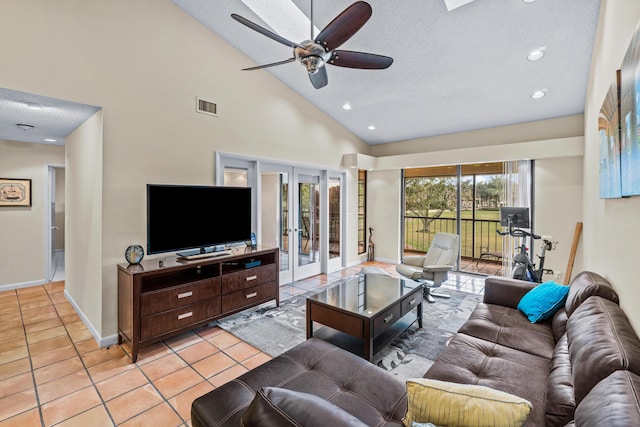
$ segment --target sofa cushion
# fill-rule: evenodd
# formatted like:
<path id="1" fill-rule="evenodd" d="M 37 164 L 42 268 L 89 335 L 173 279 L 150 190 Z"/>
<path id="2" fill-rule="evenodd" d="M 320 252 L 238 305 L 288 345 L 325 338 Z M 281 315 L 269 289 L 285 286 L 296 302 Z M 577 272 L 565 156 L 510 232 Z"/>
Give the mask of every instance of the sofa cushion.
<path id="1" fill-rule="evenodd" d="M 319 339 L 311 338 L 283 354 L 259 366 L 218 388 L 198 398 L 192 404 L 191 413 L 193 427 L 212 426 L 224 427 L 240 425 L 241 416 L 253 399 L 257 391 L 263 387 L 276 387 L 314 394 L 327 400 L 360 419 L 367 425 L 386 426 L 402 426 L 401 421 L 406 411 L 406 388 L 404 382 L 380 368 L 357 356 Z"/>
<path id="2" fill-rule="evenodd" d="M 265 387 L 260 389 L 242 417 L 242 425 L 246 427 L 273 426 L 271 427 L 285 426 L 325 427 L 329 425 L 333 427 L 366 427 L 366 425 L 357 418 L 326 400 L 312 394 L 272 387 Z"/>
<path id="3" fill-rule="evenodd" d="M 531 323 L 536 323 L 553 316 L 558 309 L 565 303 L 569 287 L 555 283 L 554 281 L 550 281 L 541 284 L 534 288 L 522 297 L 517 307 L 522 312 L 525 314 Z"/>
<path id="4" fill-rule="evenodd" d="M 549 359 L 511 348 L 464 334 L 458 332 L 423 377 L 427 378 L 466 384 L 473 384 L 486 386 L 518 396 L 532 403 L 533 408 L 526 425 L 531 426 L 544 425 L 545 420 L 546 394 L 546 382 L 550 364 Z"/>
<path id="5" fill-rule="evenodd" d="M 551 361 L 550 371 L 547 382 L 546 426 L 550 427 L 557 426 L 559 427 L 564 426 L 574 418 L 575 403 L 571 364 L 569 356 L 568 342 L 566 334 L 561 337 L 556 346 Z"/>
<path id="6" fill-rule="evenodd" d="M 555 345 L 555 341 L 550 321 L 543 322 L 538 324 L 532 324 L 518 309 L 497 305 L 481 303 L 474 310 L 465 324 L 460 328 L 459 332 L 539 356 L 549 359 L 552 355 Z"/>
<path id="7" fill-rule="evenodd" d="M 599 296 L 619 304 L 618 294 L 613 289 L 611 285 L 604 277 L 592 272 L 585 271 L 580 273 L 571 281 L 570 288 L 565 304 L 565 308 L 569 318 L 575 310 L 590 296 Z"/>
<path id="8" fill-rule="evenodd" d="M 474 385 L 453 383 L 428 379 L 412 379 L 407 381 L 408 410 L 403 422 L 406 427 L 411 427 L 414 422 L 422 423 L 426 422 L 451 427 L 515 427 L 523 425 L 531 410 L 531 403 L 517 396 L 487 387 Z"/>
<path id="9" fill-rule="evenodd" d="M 593 387 L 576 409 L 575 416 L 576 426 L 585 427 L 618 426 L 640 426 L 640 405 L 639 401 L 640 391 L 640 376 L 628 371 L 621 370 L 613 373 Z"/>
<path id="10" fill-rule="evenodd" d="M 562 336 L 566 333 L 566 325 L 568 318 L 566 311 L 563 307 L 557 311 L 554 315 L 552 319 L 552 328 L 554 337 L 556 342 L 558 342 Z"/>
<path id="11" fill-rule="evenodd" d="M 567 324 L 567 334 L 570 356 L 572 363 L 572 373 L 575 390 L 576 403 L 579 404 L 595 385 L 615 371 L 626 369 L 640 374 L 640 342 L 622 309 L 616 303 L 600 297 L 590 297 L 578 307 L 574 313 L 569 317 Z"/>

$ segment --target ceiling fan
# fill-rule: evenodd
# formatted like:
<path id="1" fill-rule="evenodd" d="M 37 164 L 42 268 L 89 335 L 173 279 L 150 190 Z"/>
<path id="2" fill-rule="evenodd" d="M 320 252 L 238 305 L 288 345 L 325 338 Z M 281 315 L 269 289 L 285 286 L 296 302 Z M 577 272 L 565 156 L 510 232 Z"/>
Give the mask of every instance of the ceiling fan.
<path id="1" fill-rule="evenodd" d="M 368 20 L 372 14 L 372 7 L 364 1 L 357 1 L 348 7 L 336 17 L 314 38 L 313 31 L 313 1 L 311 1 L 311 39 L 295 43 L 237 14 L 231 14 L 232 18 L 244 25 L 280 43 L 293 48 L 293 57 L 285 60 L 243 69 L 244 70 L 256 70 L 298 61 L 306 67 L 312 85 L 318 90 L 328 84 L 327 72 L 325 66 L 327 64 L 343 67 L 361 69 L 386 69 L 393 63 L 393 59 L 389 57 L 375 54 L 336 49 L 355 34 Z"/>

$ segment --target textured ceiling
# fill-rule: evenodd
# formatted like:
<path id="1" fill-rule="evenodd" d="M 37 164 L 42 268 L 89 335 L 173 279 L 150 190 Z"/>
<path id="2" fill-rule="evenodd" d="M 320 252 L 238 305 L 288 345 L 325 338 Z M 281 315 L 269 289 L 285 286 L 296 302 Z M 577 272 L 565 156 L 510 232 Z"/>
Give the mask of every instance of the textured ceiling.
<path id="1" fill-rule="evenodd" d="M 528 4 L 523 0 L 502 0 L 448 1 L 460 6 L 448 12 L 444 0 L 406 0 L 400 1 L 368 0 L 373 9 L 373 17 L 341 49 L 376 53 L 393 57 L 394 64 L 386 70 L 358 70 L 328 66 L 329 85 L 319 91 L 312 87 L 304 69 L 296 63 L 255 71 L 238 71 L 240 78 L 252 79 L 252 73 L 271 73 L 370 145 L 579 114 L 583 112 L 593 43 L 599 12 L 600 0 L 538 0 Z M 45 138 L 56 139 L 59 145 L 75 129 L 99 109 L 95 107 L 0 88 L 0 139 L 44 143 Z M 265 27 L 270 28 L 240 0 L 171 0 L 247 56 L 246 67 L 283 60 L 292 57 L 291 49 L 259 34 L 233 20 L 229 14 L 236 13 Z M 315 1 L 313 15 L 315 26 L 320 29 L 351 4 L 352 0 Z M 530 50 L 544 46 L 546 55 L 536 63 L 525 59 Z M 310 0 L 292 0 L 306 17 L 310 15 Z M 292 41 L 299 42 L 310 37 L 303 24 L 299 36 L 290 35 Z M 538 100 L 531 99 L 529 95 L 538 90 L 545 90 L 546 96 Z M 34 125 L 33 129 L 25 131 L 16 128 L 17 123 Z M 24 101 L 43 105 L 41 109 L 28 108 Z M 343 103 L 349 103 L 353 108 L 348 111 L 342 109 Z"/>
<path id="2" fill-rule="evenodd" d="M 99 108 L 92 106 L 11 90 L 0 88 L 0 139 L 5 140 L 56 145 L 64 145 L 64 140 L 68 135 L 96 112 Z M 27 130 L 18 129 L 17 124 L 30 125 L 34 127 Z M 45 141 L 45 139 L 55 139 L 56 141 Z"/>
<path id="3" fill-rule="evenodd" d="M 252 79 L 251 73 L 271 73 L 370 145 L 578 114 L 583 113 L 592 50 L 599 12 L 599 0 L 538 0 L 528 4 L 522 0 L 478 0 L 459 6 L 449 12 L 443 0 L 405 0 L 401 1 L 369 0 L 374 13 L 364 27 L 343 45 L 342 49 L 376 53 L 393 57 L 395 62 L 387 70 L 357 70 L 328 66 L 329 85 L 317 91 L 312 87 L 304 69 L 297 62 L 257 71 L 239 71 L 241 78 Z M 246 67 L 283 60 L 292 57 L 291 49 L 247 28 L 231 18 L 230 13 L 236 13 L 266 28 L 272 28 L 239 0 L 220 1 L 202 0 L 171 0 L 247 56 Z M 321 29 L 354 1 L 350 0 L 315 1 L 313 17 L 315 26 Z M 527 61 L 527 55 L 532 49 L 544 47 L 546 55 L 537 62 Z M 308 18 L 310 9 L 310 0 L 292 0 Z M 547 95 L 539 100 L 530 99 L 531 93 L 544 90 Z M 299 42 L 309 38 L 308 30 L 290 41 Z M 346 101 L 353 107 L 348 112 L 341 108 Z M 371 124 L 377 128 L 372 131 L 368 129 Z"/>

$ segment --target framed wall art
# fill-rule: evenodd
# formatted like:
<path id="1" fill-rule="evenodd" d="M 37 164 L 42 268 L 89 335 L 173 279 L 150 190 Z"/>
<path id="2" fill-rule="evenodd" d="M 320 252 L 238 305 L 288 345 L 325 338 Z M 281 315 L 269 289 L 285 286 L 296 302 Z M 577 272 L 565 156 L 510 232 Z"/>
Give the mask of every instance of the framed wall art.
<path id="1" fill-rule="evenodd" d="M 621 119 L 621 162 L 622 196 L 629 196 L 640 195 L 640 76 L 640 28 L 637 28 L 625 54 L 621 69 L 621 88 L 620 97 Z"/>
<path id="2" fill-rule="evenodd" d="M 611 84 L 601 108 L 598 120 L 598 131 L 600 136 L 599 157 L 599 192 L 600 198 L 618 198 L 622 197 L 621 175 L 621 156 L 619 107 L 620 73 L 618 70 L 616 80 Z"/>
<path id="3" fill-rule="evenodd" d="M 22 179 L 0 178 L 0 207 L 7 206 L 11 206 L 30 207 L 32 202 L 31 191 L 31 179 Z"/>

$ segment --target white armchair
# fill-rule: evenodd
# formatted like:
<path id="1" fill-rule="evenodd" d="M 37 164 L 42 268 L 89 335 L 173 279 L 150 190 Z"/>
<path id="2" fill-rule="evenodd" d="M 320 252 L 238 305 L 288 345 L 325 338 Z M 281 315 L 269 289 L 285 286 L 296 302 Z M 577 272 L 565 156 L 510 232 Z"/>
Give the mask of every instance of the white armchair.
<path id="1" fill-rule="evenodd" d="M 446 280 L 449 271 L 453 269 L 458 258 L 459 248 L 459 236 L 453 234 L 440 232 L 436 233 L 425 256 L 417 256 L 405 257 L 404 262 L 396 266 L 396 271 L 401 275 L 423 283 L 424 289 L 424 298 L 431 302 L 435 302 L 434 296 L 449 298 L 449 295 L 441 293 L 433 292 L 431 288 L 436 288 L 441 286 L 442 282 Z"/>

